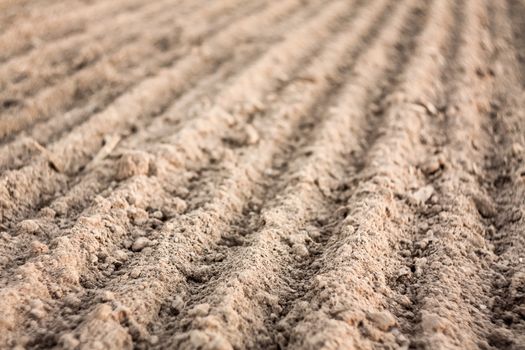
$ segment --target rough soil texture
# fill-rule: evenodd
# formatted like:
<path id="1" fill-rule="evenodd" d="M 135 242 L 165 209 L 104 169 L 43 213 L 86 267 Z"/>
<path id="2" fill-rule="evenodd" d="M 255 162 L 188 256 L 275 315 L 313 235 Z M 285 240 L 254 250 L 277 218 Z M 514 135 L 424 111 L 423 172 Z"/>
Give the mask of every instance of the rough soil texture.
<path id="1" fill-rule="evenodd" d="M 525 349 L 525 0 L 278 0 L 71 0 L 0 0 L 0 349 L 36 349 Z"/>

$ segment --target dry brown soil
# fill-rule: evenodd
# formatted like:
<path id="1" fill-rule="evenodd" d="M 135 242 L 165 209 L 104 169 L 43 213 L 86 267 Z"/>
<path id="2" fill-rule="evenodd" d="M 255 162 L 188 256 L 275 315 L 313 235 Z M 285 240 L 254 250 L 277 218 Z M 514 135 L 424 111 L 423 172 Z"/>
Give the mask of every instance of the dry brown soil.
<path id="1" fill-rule="evenodd" d="M 525 0 L 219 0 L 0 0 L 0 349 L 525 349 Z"/>

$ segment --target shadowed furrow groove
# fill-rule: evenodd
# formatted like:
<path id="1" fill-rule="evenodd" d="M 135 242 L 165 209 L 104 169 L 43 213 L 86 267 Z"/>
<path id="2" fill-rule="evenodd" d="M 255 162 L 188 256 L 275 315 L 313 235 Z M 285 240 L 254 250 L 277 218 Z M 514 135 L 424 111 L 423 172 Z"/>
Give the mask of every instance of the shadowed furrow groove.
<path id="1" fill-rule="evenodd" d="M 190 130 L 191 128 L 191 126 L 189 126 L 187 129 L 189 128 Z M 267 61 L 268 61 L 268 60 L 267 59 Z M 255 71 L 256 71 L 256 70 L 255 69 Z M 175 110 L 176 112 L 176 109 Z M 169 112 L 169 111 L 168 110 L 168 112 Z M 133 135 L 132 134 L 132 136 L 133 136 Z"/>
<path id="2" fill-rule="evenodd" d="M 205 255 L 201 266 L 196 266 L 193 279 L 199 281 L 188 289 L 189 295 L 182 294 L 185 304 L 185 310 L 171 332 L 175 335 L 169 342 L 184 348 L 197 348 L 204 343 L 223 344 L 231 343 L 232 347 L 255 348 L 284 347 L 286 342 L 282 334 L 272 332 L 283 305 L 281 297 L 297 286 L 289 280 L 294 271 L 286 271 L 301 261 L 309 260 L 309 249 L 315 249 L 311 238 L 318 239 L 320 234 L 318 224 L 320 218 L 316 216 L 336 208 L 326 208 L 332 196 L 330 192 L 341 182 L 345 172 L 345 159 L 358 150 L 364 137 L 365 111 L 367 102 L 374 93 L 388 65 L 393 63 L 390 59 L 400 32 L 400 24 L 410 7 L 402 3 L 401 9 L 393 14 L 392 23 L 384 21 L 385 28 L 377 43 L 369 49 L 365 49 L 355 65 L 355 74 L 350 74 L 349 81 L 337 98 L 326 119 L 318 126 L 314 124 L 311 131 L 303 136 L 304 140 L 314 138 L 312 142 L 301 146 L 292 161 L 286 160 L 290 170 L 281 176 L 282 185 L 271 187 L 283 188 L 257 204 L 260 217 L 252 223 L 240 223 L 236 226 L 247 233 L 227 233 L 219 244 L 225 245 L 224 249 L 213 250 Z M 369 25 L 374 22 L 364 10 L 358 17 Z M 367 9 L 377 20 L 378 10 Z M 223 256 L 225 261 L 213 263 L 217 256 Z M 181 334 L 178 329 L 187 331 Z"/>
<path id="3" fill-rule="evenodd" d="M 214 120 L 216 128 L 223 124 L 225 128 L 232 117 L 226 117 L 227 110 L 244 99 L 238 100 L 240 91 L 248 82 L 253 87 L 258 87 L 263 91 L 269 88 L 293 66 L 295 61 L 302 55 L 306 55 L 317 46 L 313 41 L 305 42 L 297 38 L 314 37 L 321 40 L 330 33 L 330 27 L 336 19 L 342 17 L 348 10 L 348 4 L 344 2 L 335 2 L 329 6 L 313 21 L 291 33 L 287 40 L 270 51 L 260 60 L 250 68 L 248 72 L 235 81 L 234 85 L 223 91 L 217 99 L 215 107 L 206 115 L 190 124 L 180 132 L 181 144 L 180 149 L 174 148 L 165 151 L 166 156 L 176 157 L 180 162 L 185 157 L 192 157 L 191 153 L 185 155 L 184 149 L 189 150 L 194 148 L 191 141 L 195 139 L 194 134 L 207 125 L 203 122 L 222 109 L 223 116 L 219 119 Z M 92 253 L 86 251 L 82 252 L 82 247 L 86 239 L 92 243 L 98 242 L 97 236 L 110 234 L 112 241 L 125 234 L 126 226 L 120 226 L 128 221 L 124 212 L 115 211 L 112 215 L 114 223 L 110 233 L 109 228 L 92 226 L 100 215 L 95 213 L 106 211 L 107 206 L 112 205 L 110 201 L 99 199 L 91 210 L 93 214 L 79 218 L 78 224 L 70 230 L 71 234 L 66 237 L 58 238 L 52 255 L 42 255 L 21 267 L 19 272 L 31 270 L 34 277 L 45 278 L 51 277 L 52 270 L 55 278 L 61 275 L 59 279 L 64 283 L 60 289 L 76 283 L 81 276 L 72 270 L 79 268 L 83 270 L 90 267 L 86 264 L 89 260 Z M 145 206 L 149 203 L 154 203 L 154 198 L 148 197 L 155 193 L 160 185 L 155 177 L 147 180 L 131 182 L 128 188 L 142 201 Z M 22 296 L 14 291 L 26 290 L 24 279 L 3 290 L 2 294 L 7 298 L 17 298 Z M 126 199 L 120 197 L 118 190 L 110 197 L 114 204 L 121 207 Z M 42 290 L 32 289 L 38 294 L 32 295 L 25 293 L 24 297 L 45 297 L 46 293 Z M 9 315 L 14 319 L 20 317 L 14 309 L 4 309 L 4 315 Z M 164 177 L 169 174 L 162 175 L 163 168 L 159 158 L 157 165 L 157 176 Z M 69 259 L 68 266 L 72 268 L 67 271 L 60 268 Z M 42 263 L 46 266 L 46 271 L 36 272 L 34 268 L 38 270 Z M 269 71 L 270 66 L 272 70 L 272 75 L 261 75 L 261 72 Z M 250 93 L 258 100 L 259 98 L 254 93 L 257 88 Z M 173 159 L 165 159 L 169 163 L 174 163 Z M 83 273 L 83 278 L 87 277 L 88 270 Z M 72 248 L 76 244 L 82 244 L 77 248 Z M 92 234 L 100 229 L 99 234 Z M 111 245 L 105 249 L 113 249 Z M 54 272 L 52 266 L 58 268 Z M 242 114 L 235 117 L 241 118 Z M 272 8 L 270 13 L 276 10 Z M 251 26 L 255 23 L 250 21 Z M 135 204 L 141 205 L 134 200 Z"/>
<path id="4" fill-rule="evenodd" d="M 148 35 L 131 40 L 114 53 L 105 48 L 103 39 L 97 40 L 95 49 L 86 48 L 87 54 L 80 53 L 80 58 L 71 58 L 74 73 L 55 84 L 49 78 L 42 82 L 46 87 L 35 95 L 24 100 L 20 97 L 13 95 L 8 96 L 9 100 L 20 101 L 20 106 L 15 105 L 5 111 L 0 120 L 0 138 L 4 138 L 9 135 L 12 140 L 18 131 L 23 130 L 38 121 L 49 119 L 79 103 L 94 92 L 109 84 L 115 84 L 126 79 L 122 72 L 129 74 L 129 68 L 138 65 L 149 57 L 154 57 L 159 54 L 164 55 L 171 51 L 182 56 L 183 50 L 195 43 L 199 40 L 198 30 L 200 21 L 204 21 L 211 26 L 210 22 L 222 12 L 238 5 L 239 0 L 222 1 L 215 6 L 205 6 L 191 14 L 188 22 L 177 24 L 172 22 L 173 15 L 184 12 L 181 8 L 166 10 L 161 2 L 159 7 L 154 8 L 154 12 L 162 12 L 163 18 L 159 22 L 159 29 L 147 22 L 137 28 L 136 37 L 142 32 L 154 31 L 154 35 Z M 38 87 L 38 77 L 30 77 L 30 88 Z M 99 35 L 105 37 L 107 24 L 100 27 Z M 78 51 L 79 42 L 66 43 Z M 64 55 L 68 54 L 68 50 L 58 47 L 57 52 Z M 176 59 L 173 54 L 168 56 L 168 60 L 172 62 Z M 102 60 L 97 60 L 97 55 L 106 55 Z M 60 69 L 57 65 L 51 63 L 54 69 Z M 32 69 L 43 69 L 37 66 Z M 38 52 L 36 58 L 41 59 Z M 69 73 L 66 66 L 65 74 Z M 50 57 L 52 61 L 57 58 Z M 93 40 L 88 36 L 87 40 Z M 114 46 L 110 39 L 110 45 Z"/>
<path id="5" fill-rule="evenodd" d="M 16 56 L 25 52 L 33 48 L 39 42 L 51 41 L 66 35 L 88 29 L 94 19 L 100 20 L 101 18 L 113 16 L 118 12 L 125 10 L 132 11 L 136 10 L 145 5 L 144 2 L 139 0 L 118 0 L 109 2 L 99 2 L 80 11 L 74 9 L 70 12 L 57 16 L 59 19 L 52 17 L 35 22 L 29 21 L 13 28 L 0 35 L 0 47 L 4 48 L 0 53 L 0 64 L 9 59 L 16 59 Z"/>
<path id="6" fill-rule="evenodd" d="M 450 67 L 445 74 L 446 85 L 445 110 L 427 123 L 431 156 L 422 163 L 427 179 L 422 182 L 430 194 L 429 201 L 420 207 L 418 225 L 407 265 L 413 272 L 404 277 L 409 282 L 408 293 L 418 304 L 417 310 L 412 310 L 417 325 L 414 329 L 413 347 L 442 347 L 454 349 L 489 347 L 485 340 L 492 330 L 491 317 L 487 306 L 490 302 L 491 251 L 484 238 L 489 226 L 483 218 L 490 214 L 486 211 L 492 206 L 478 180 L 479 173 L 484 161 L 482 150 L 487 148 L 487 138 L 483 131 L 483 119 L 489 115 L 492 79 L 486 64 L 492 47 L 486 31 L 488 22 L 485 5 L 477 1 L 467 1 L 464 6 L 461 31 L 455 55 L 450 58 Z M 458 263 L 463 269 L 450 269 Z"/>
<path id="7" fill-rule="evenodd" d="M 269 140 L 257 148 L 260 157 L 250 155 L 246 157 L 243 157 L 241 153 L 236 156 L 246 158 L 246 159 L 249 162 L 244 166 L 245 161 L 241 161 L 229 163 L 228 172 L 232 172 L 235 168 L 235 163 L 243 164 L 243 168 L 246 168 L 246 172 L 252 167 L 260 168 L 261 166 L 259 162 L 264 154 L 264 152 L 268 152 L 272 153 L 269 147 L 276 147 L 278 146 L 273 146 L 275 142 L 273 140 L 281 142 L 287 138 L 282 136 L 282 132 L 290 132 L 286 130 L 292 130 L 290 125 L 286 126 L 287 123 L 291 123 L 299 117 L 300 117 L 300 110 L 296 110 L 293 108 L 289 108 L 288 114 L 284 111 L 278 115 L 274 116 L 276 119 L 272 118 L 271 120 L 267 121 L 263 121 L 263 124 L 256 129 L 260 129 L 262 134 L 261 138 Z M 215 204 L 210 204 L 213 206 L 219 206 L 225 210 L 229 207 L 225 204 L 221 204 L 223 196 L 217 196 L 226 189 L 220 186 L 221 189 L 219 193 L 218 193 L 210 197 L 215 198 Z M 279 116 L 290 114 L 290 119 L 286 124 L 282 123 L 277 123 L 276 129 L 270 126 L 275 125 L 279 118 L 280 120 Z M 144 284 L 154 276 L 149 276 L 149 271 L 143 271 L 144 277 L 136 281 L 131 280 L 130 283 L 134 284 L 142 280 Z M 235 183 L 240 181 L 244 182 L 243 178 L 245 173 L 241 171 L 241 177 L 230 175 L 234 177 L 229 180 L 229 182 Z M 146 311 L 149 309 L 145 309 L 143 312 L 139 312 L 138 315 L 142 315 L 138 320 L 142 320 L 152 311 Z M 204 210 L 200 216 L 204 220 L 207 216 L 211 215 L 209 207 L 208 209 Z M 152 290 L 148 288 L 142 293 L 158 293 L 163 290 L 159 288 Z M 131 303 L 130 307 L 134 304 L 133 309 L 140 307 L 144 307 L 147 305 L 135 305 L 134 303 L 135 297 L 132 298 L 127 304 Z M 167 278 L 176 278 L 176 275 L 170 274 L 165 276 L 160 279 L 164 281 Z M 88 316 L 88 320 L 92 319 L 93 315 L 97 315 L 99 311 L 94 312 L 96 313 L 92 313 Z M 199 216 L 199 214 L 193 213 L 187 217 Z M 123 279 L 123 281 L 126 281 L 127 275 L 126 276 L 122 276 L 118 279 Z M 99 337 L 103 337 L 105 333 L 101 330 Z M 89 322 L 88 324 L 92 324 L 97 322 L 96 319 Z M 247 191 L 250 189 L 246 187 L 242 190 Z M 213 212 L 217 211 L 218 213 L 220 208 L 217 208 L 217 210 L 213 210 Z M 162 288 L 168 288 L 171 285 L 167 285 Z M 87 325 L 88 329 L 92 329 L 92 326 L 88 326 Z M 127 283 L 122 286 L 125 287 L 129 284 Z M 155 279 L 158 280 L 159 276 L 157 275 Z M 172 225 L 178 221 L 173 221 Z M 283 107 L 287 105 L 284 103 Z M 268 132 L 264 130 L 269 129 Z M 132 271 L 137 269 L 135 267 Z M 232 165 L 234 168 L 231 168 Z M 129 273 L 129 269 L 127 272 Z M 150 272 L 154 272 L 153 270 Z"/>
<path id="8" fill-rule="evenodd" d="M 0 0 L 0 349 L 184 349 L 207 350 L 260 349 L 413 349 L 523 350 L 525 342 L 525 62 L 523 37 L 525 0 L 222 0 Z"/>
<path id="9" fill-rule="evenodd" d="M 174 225 L 193 230 L 196 228 L 187 225 L 194 221 L 201 223 L 205 223 L 211 217 L 215 217 L 217 213 L 222 212 L 226 213 L 230 210 L 235 210 L 230 206 L 235 206 L 240 209 L 240 204 L 235 204 L 235 193 L 228 193 L 226 184 L 231 184 L 230 188 L 234 188 L 239 192 L 237 196 L 241 195 L 246 196 L 249 192 L 251 187 L 256 185 L 256 183 L 251 184 L 244 179 L 246 173 L 250 174 L 249 180 L 256 176 L 261 176 L 265 167 L 264 165 L 271 159 L 271 154 L 278 150 L 278 145 L 286 139 L 282 133 L 284 132 L 288 133 L 293 129 L 293 125 L 297 120 L 303 114 L 302 110 L 308 107 L 301 107 L 298 100 L 298 106 L 289 106 L 283 101 L 281 107 L 275 108 L 281 112 L 274 116 L 269 120 L 261 120 L 262 125 L 257 125 L 257 129 L 261 134 L 261 140 L 266 140 L 264 143 L 261 141 L 259 145 L 255 150 L 257 154 L 246 154 L 244 157 L 243 152 L 237 152 L 237 157 L 241 157 L 241 160 L 235 161 L 233 159 L 228 162 L 227 173 L 231 173 L 221 186 L 217 189 L 220 191 L 209 196 L 215 199 L 203 208 L 182 217 L 177 220 L 169 224 L 172 228 Z M 174 288 L 173 283 L 167 283 L 175 278 L 179 278 L 173 271 L 166 275 L 160 276 L 156 274 L 153 270 L 146 269 L 141 272 L 141 276 L 138 281 L 131 280 L 126 283 L 127 276 L 123 276 L 119 278 L 123 281 L 122 289 L 117 295 L 127 292 L 117 300 L 126 302 L 122 303 L 133 310 L 137 310 L 147 307 L 147 304 L 136 303 L 137 299 L 132 295 L 125 296 L 128 292 L 127 288 L 136 283 L 140 283 L 146 287 L 141 293 L 145 296 L 151 296 L 162 292 L 167 288 Z M 106 310 L 106 306 L 101 305 L 87 317 L 88 322 L 79 329 L 80 334 L 84 333 L 86 329 L 93 329 L 98 322 L 101 306 Z M 142 325 L 146 317 L 150 317 L 152 311 L 147 308 L 136 314 L 141 315 L 138 319 Z M 161 247 L 157 248 L 159 253 L 166 252 L 164 246 L 174 243 L 169 240 L 163 239 L 160 243 Z M 152 289 L 150 284 L 160 278 L 163 283 Z M 135 271 L 143 265 L 144 261 L 139 261 L 131 272 Z M 103 329 L 98 326 L 100 338 L 106 335 Z M 282 122 L 278 122 L 283 116 L 289 119 L 286 123 Z M 177 245 L 185 245 L 189 243 L 184 240 Z M 239 173 L 233 170 L 240 166 L 241 167 Z M 220 220 L 228 220 L 223 214 Z M 146 256 L 143 258 L 148 260 L 156 257 L 150 257 Z M 177 261 L 183 257 L 172 257 Z M 196 251 L 197 247 L 193 247 L 190 251 Z M 297 83 L 298 87 L 303 83 Z M 314 76 L 309 78 L 317 79 Z M 240 186 L 245 182 L 245 186 Z M 177 221 L 182 223 L 177 225 Z M 233 212 L 227 215 L 233 215 Z M 220 228 L 216 227 L 214 231 Z M 223 224 L 227 225 L 227 221 Z M 170 229 L 169 225 L 166 229 Z"/>
<path id="10" fill-rule="evenodd" d="M 31 1 L 25 0 L 21 1 L 13 0 L 0 2 L 0 34 L 3 34 L 9 31 L 14 27 L 22 23 L 30 21 L 34 22 L 43 20 L 51 16 L 57 16 L 64 12 L 64 10 L 78 10 L 85 7 L 86 3 L 81 0 L 77 0 L 69 1 L 66 3 L 54 0 L 50 1 Z M 31 6 L 27 6 L 27 2 L 31 2 Z M 14 2 L 18 2 L 18 6 Z"/>
<path id="11" fill-rule="evenodd" d="M 160 36 L 164 34 L 161 29 L 169 24 L 173 32 L 171 36 L 178 37 L 177 22 L 173 22 L 173 17 L 177 12 L 196 10 L 182 6 L 173 8 L 167 6 L 169 0 L 163 3 L 153 3 L 140 11 L 131 13 L 125 12 L 111 19 L 110 23 L 102 21 L 90 32 L 74 36 L 70 36 L 30 54 L 2 65 L 0 71 L 0 82 L 2 90 L 0 100 L 13 100 L 10 104 L 10 108 L 5 108 L 2 114 L 12 110 L 17 100 L 28 103 L 23 100 L 35 95 L 44 87 L 48 87 L 55 84 L 65 77 L 94 63 L 102 57 L 117 51 L 120 47 L 138 40 L 145 35 L 146 29 Z M 123 30 L 129 26 L 130 30 Z M 170 36 L 165 39 L 169 42 Z M 107 34 L 108 29 L 111 34 Z"/>
<path id="12" fill-rule="evenodd" d="M 30 158 L 39 152 L 38 144 L 45 146 L 94 113 L 94 108 L 101 109 L 117 96 L 124 93 L 135 84 L 188 53 L 196 42 L 211 34 L 210 28 L 218 30 L 232 20 L 232 16 L 221 17 L 216 14 L 226 6 L 234 4 L 239 1 L 222 2 L 216 7 L 211 6 L 194 17 L 190 16 L 191 28 L 190 33 L 178 34 L 178 30 L 174 30 L 173 24 L 162 25 L 160 32 L 142 38 L 123 47 L 112 55 L 103 58 L 92 66 L 83 69 L 67 79 L 48 89 L 22 110 L 15 114 L 18 127 L 23 119 L 34 121 L 34 117 L 38 116 L 40 124 L 23 130 L 29 137 L 19 137 L 13 132 L 14 140 L 0 148 L 0 171 L 11 170 L 24 166 Z M 85 102 L 85 106 L 75 108 L 67 113 L 61 114 L 56 111 L 80 105 Z M 201 19 L 205 20 L 206 27 L 197 25 Z M 234 19 L 247 13 L 236 13 Z M 171 17 L 174 13 L 166 12 L 167 18 Z M 52 119 L 46 122 L 46 115 Z M 190 29 L 182 25 L 181 29 Z M 61 100 L 55 97 L 62 96 Z M 175 31 L 175 35 L 169 33 Z"/>
<path id="13" fill-rule="evenodd" d="M 497 209 L 497 214 L 493 219 L 493 225 L 489 228 L 487 237 L 488 243 L 496 255 L 493 265 L 492 294 L 494 298 L 490 306 L 494 327 L 486 342 L 496 347 L 518 348 L 525 343 L 525 320 L 523 308 L 525 285 L 525 236 L 521 233 L 525 220 L 525 184 L 523 180 L 525 175 L 525 117 L 524 112 L 525 96 L 518 72 L 523 67 L 513 42 L 511 22 L 508 17 L 508 7 L 503 3 L 489 1 L 489 13 L 493 14 L 492 21 L 493 55 L 490 59 L 492 71 L 495 72 L 494 97 L 487 128 L 492 147 L 487 150 L 488 155 L 485 166 L 485 186 Z"/>
<path id="14" fill-rule="evenodd" d="M 121 140 L 115 151 L 105 160 L 94 163 L 78 178 L 72 178 L 75 182 L 68 185 L 69 190 L 66 194 L 57 196 L 48 206 L 40 209 L 30 222 L 39 227 L 38 234 L 38 240 L 45 244 L 61 235 L 61 231 L 69 228 L 76 220 L 85 207 L 89 205 L 94 197 L 102 191 L 104 196 L 115 188 L 115 172 L 113 168 L 116 164 L 115 157 L 128 157 L 131 150 L 135 148 L 149 150 L 148 138 L 166 143 L 161 135 L 166 134 L 176 133 L 179 128 L 174 128 L 170 123 L 184 126 L 188 120 L 194 118 L 210 109 L 210 103 L 207 97 L 221 90 L 220 80 L 224 80 L 222 84 L 228 84 L 228 80 L 235 80 L 235 75 L 225 79 L 236 66 L 243 64 L 245 60 L 254 61 L 257 51 L 262 51 L 258 47 L 252 55 L 251 50 L 247 53 L 239 54 L 240 61 L 235 58 L 222 65 L 220 70 L 215 74 L 199 82 L 196 88 L 187 92 L 171 107 L 162 114 L 152 119 L 144 119 L 144 125 L 137 124 L 138 131 Z M 27 222 L 23 222 L 11 231 L 17 236 L 9 240 L 2 248 L 2 252 L 9 257 L 9 250 L 15 254 L 8 260 L 1 262 L 0 266 L 21 264 L 33 254 L 28 248 L 35 239 L 35 233 L 21 229 Z M 290 18 L 284 23 L 280 23 L 267 32 L 271 38 L 273 30 L 277 33 L 304 21 L 305 14 L 308 19 L 311 12 L 317 10 L 315 5 L 306 11 Z M 208 162 L 211 154 L 205 154 L 214 148 L 215 142 L 209 145 L 209 151 L 205 152 L 201 151 L 201 156 L 191 160 L 187 157 L 184 165 L 185 171 L 200 167 L 202 163 Z M 176 149 L 167 150 L 161 147 L 159 155 L 161 159 L 170 156 Z M 183 143 L 189 141 L 187 149 L 191 147 L 193 138 L 189 137 Z M 244 72 L 235 71 L 237 76 L 241 76 Z M 16 250 L 26 252 L 23 254 L 16 254 Z M 171 182 L 164 179 L 168 186 L 172 186 Z M 109 144 L 113 141 L 114 137 L 107 140 Z M 10 272 L 4 268 L 3 274 Z M 151 149 L 155 154 L 156 146 Z M 219 139 L 220 135 L 212 135 Z"/>
<path id="15" fill-rule="evenodd" d="M 267 25 L 281 18 L 301 4 L 299 0 L 291 0 L 270 6 L 267 10 L 248 17 L 212 37 L 209 41 L 170 67 L 162 70 L 155 76 L 145 80 L 117 99 L 106 109 L 92 116 L 89 120 L 77 127 L 65 137 L 50 145 L 41 157 L 37 158 L 30 164 L 16 171 L 7 172 L 0 181 L 0 196 L 1 200 L 0 218 L 3 222 L 13 219 L 16 211 L 19 217 L 36 205 L 44 198 L 57 192 L 64 186 L 68 174 L 74 175 L 85 166 L 102 146 L 104 135 L 113 130 L 119 130 L 123 133 L 132 128 L 134 120 L 164 108 L 185 89 L 210 72 L 230 57 L 232 48 L 256 34 L 261 25 Z M 31 191 L 18 192 L 18 188 L 24 187 L 30 184 Z"/>
<path id="16" fill-rule="evenodd" d="M 391 285 L 391 279 L 399 267 L 398 249 L 399 240 L 407 236 L 404 215 L 408 208 L 395 197 L 402 193 L 406 193 L 414 179 L 412 166 L 426 151 L 418 137 L 427 111 L 421 106 L 439 99 L 439 77 L 443 64 L 443 56 L 450 40 L 450 31 L 453 20 L 452 1 L 434 1 L 428 12 L 430 16 L 426 26 L 419 37 L 414 55 L 410 58 L 400 84 L 389 97 L 385 112 L 385 121 L 375 142 L 365 156 L 365 163 L 360 173 L 356 176 L 356 187 L 352 191 L 346 207 L 347 214 L 325 244 L 324 250 L 316 260 L 318 273 L 305 283 L 306 294 L 294 304 L 279 325 L 286 332 L 290 348 L 314 349 L 323 346 L 327 348 L 354 347 L 373 348 L 375 344 L 387 344 L 392 348 L 408 346 L 408 338 L 400 332 L 399 325 L 404 320 L 396 320 L 392 313 L 397 303 L 411 303 Z M 346 338 L 348 343 L 339 343 Z"/>
<path id="17" fill-rule="evenodd" d="M 520 68 L 515 72 L 520 74 L 521 78 L 521 84 L 524 89 L 525 87 L 525 37 L 523 34 L 525 30 L 525 3 L 521 0 L 507 0 L 509 6 L 507 7 L 509 15 L 512 25 L 513 39 L 513 43 L 515 47 L 514 51 L 516 56 L 517 62 L 519 63 L 517 67 Z"/>
<path id="18" fill-rule="evenodd" d="M 463 20 L 463 7 L 461 3 L 456 3 L 452 10 L 454 14 L 454 25 L 450 28 L 452 32 L 448 49 L 443 56 L 444 67 L 440 72 L 440 94 L 434 101 L 421 104 L 428 114 L 426 119 L 421 126 L 422 142 L 425 152 L 416 161 L 416 172 L 411 181 L 408 195 L 400 195 L 395 199 L 406 201 L 409 206 L 405 208 L 409 216 L 408 222 L 411 227 L 407 229 L 411 235 L 399 239 L 399 259 L 397 269 L 390 278 L 390 285 L 405 298 L 393 308 L 393 312 L 399 319 L 399 327 L 406 337 L 411 347 L 416 348 L 421 345 L 414 338 L 414 334 L 418 332 L 419 323 L 421 319 L 420 310 L 420 301 L 415 290 L 419 287 L 418 279 L 421 275 L 421 269 L 418 265 L 422 246 L 426 248 L 429 239 L 426 235 L 429 227 L 425 213 L 429 200 L 437 198 L 432 196 L 435 189 L 431 186 L 427 186 L 429 181 L 425 176 L 430 176 L 441 170 L 443 161 L 436 150 L 437 144 L 443 144 L 446 135 L 434 131 L 443 127 L 444 121 L 443 109 L 445 105 L 447 86 L 445 82 L 455 73 L 457 67 L 453 64 L 462 42 Z M 430 230 L 430 235 L 434 231 Z M 419 199 L 420 195 L 423 200 Z"/>

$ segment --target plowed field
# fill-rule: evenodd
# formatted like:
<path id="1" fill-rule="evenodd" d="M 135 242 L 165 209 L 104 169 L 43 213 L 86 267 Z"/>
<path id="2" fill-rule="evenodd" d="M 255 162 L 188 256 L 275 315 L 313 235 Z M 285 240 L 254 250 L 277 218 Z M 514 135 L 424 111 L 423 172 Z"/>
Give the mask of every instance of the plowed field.
<path id="1" fill-rule="evenodd" d="M 0 0 L 0 349 L 520 349 L 525 350 L 525 0 L 215 0 Z"/>

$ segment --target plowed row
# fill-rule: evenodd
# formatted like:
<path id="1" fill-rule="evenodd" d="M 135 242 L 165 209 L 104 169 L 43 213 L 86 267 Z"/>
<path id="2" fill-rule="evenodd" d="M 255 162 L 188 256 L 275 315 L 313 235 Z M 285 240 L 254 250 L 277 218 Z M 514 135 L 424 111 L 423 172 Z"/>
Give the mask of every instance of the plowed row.
<path id="1" fill-rule="evenodd" d="M 11 0 L 0 4 L 0 348 L 137 349 L 525 349 L 525 40 L 525 2 L 521 0 L 373 0 L 264 0 L 42 1 Z"/>

